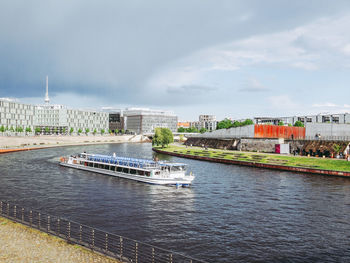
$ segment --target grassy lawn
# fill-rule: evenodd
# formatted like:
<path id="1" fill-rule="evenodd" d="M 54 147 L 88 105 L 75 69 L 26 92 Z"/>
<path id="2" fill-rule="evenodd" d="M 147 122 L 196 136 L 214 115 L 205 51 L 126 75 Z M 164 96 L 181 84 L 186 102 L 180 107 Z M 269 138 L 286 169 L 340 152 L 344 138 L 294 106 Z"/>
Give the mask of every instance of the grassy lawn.
<path id="1" fill-rule="evenodd" d="M 181 146 L 171 145 L 165 148 L 158 147 L 154 147 L 164 151 L 197 156 L 201 156 L 213 158 L 232 160 L 262 163 L 289 166 L 311 168 L 328 170 L 343 171 L 350 172 L 350 162 L 342 159 L 328 159 L 308 157 L 279 155 L 277 154 L 271 154 L 251 152 L 232 151 L 215 149 L 210 149 L 206 150 L 202 148 L 198 147 L 189 147 Z"/>

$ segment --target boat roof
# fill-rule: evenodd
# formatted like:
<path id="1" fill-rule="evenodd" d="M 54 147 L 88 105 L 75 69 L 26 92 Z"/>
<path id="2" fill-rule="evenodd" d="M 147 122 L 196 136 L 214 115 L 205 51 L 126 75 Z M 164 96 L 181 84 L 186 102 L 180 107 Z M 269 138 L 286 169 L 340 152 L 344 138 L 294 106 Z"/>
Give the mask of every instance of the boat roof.
<path id="1" fill-rule="evenodd" d="M 87 155 L 90 160 L 108 163 L 125 163 L 125 165 L 132 166 L 139 165 L 151 167 L 161 166 L 162 167 L 166 166 L 170 167 L 181 166 L 186 166 L 186 164 L 182 163 L 173 163 L 165 161 L 156 161 L 147 159 L 135 158 L 124 157 L 108 155 L 82 153 L 82 154 Z"/>

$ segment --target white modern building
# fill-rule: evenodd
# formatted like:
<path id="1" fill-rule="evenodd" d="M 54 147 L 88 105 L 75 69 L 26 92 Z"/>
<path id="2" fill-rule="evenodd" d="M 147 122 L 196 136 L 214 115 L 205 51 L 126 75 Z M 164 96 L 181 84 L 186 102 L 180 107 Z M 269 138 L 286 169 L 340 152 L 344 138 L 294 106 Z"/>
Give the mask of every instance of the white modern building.
<path id="1" fill-rule="evenodd" d="M 40 133 L 67 133 L 73 130 L 73 133 L 77 133 L 80 129 L 84 134 L 88 128 L 90 134 L 94 132 L 99 133 L 103 130 L 108 133 L 109 125 L 109 114 L 105 112 L 94 111 L 74 109 L 70 109 L 62 105 L 49 104 L 50 100 L 48 94 L 48 76 L 46 79 L 46 87 L 45 104 L 41 105 L 33 105 L 25 104 L 6 99 L 0 99 L 0 127 L 3 127 L 7 130 L 14 130 L 19 127 L 20 127 L 24 130 L 29 127 L 32 131 L 36 130 L 40 130 Z"/>
<path id="2" fill-rule="evenodd" d="M 155 129 L 159 127 L 164 128 L 169 128 L 173 132 L 177 132 L 177 126 L 178 118 L 173 112 L 161 110 L 157 110 L 145 108 L 128 108 L 122 112 L 125 120 L 127 130 L 138 134 L 153 133 Z"/>
<path id="3" fill-rule="evenodd" d="M 27 104 L 19 103 L 9 99 L 4 98 L 0 98 L 0 125 L 8 129 L 14 129 L 17 127 L 30 127 L 32 130 L 34 125 L 33 125 L 35 110 L 35 106 Z"/>

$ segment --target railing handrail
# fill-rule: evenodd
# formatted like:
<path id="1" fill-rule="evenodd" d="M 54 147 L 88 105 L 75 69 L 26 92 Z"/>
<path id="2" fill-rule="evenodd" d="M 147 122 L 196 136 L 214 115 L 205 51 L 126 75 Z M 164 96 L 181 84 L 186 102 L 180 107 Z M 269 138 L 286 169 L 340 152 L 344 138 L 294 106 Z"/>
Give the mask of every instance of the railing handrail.
<path id="1" fill-rule="evenodd" d="M 40 232 L 43 228 L 40 224 L 40 218 L 38 221 L 38 227 L 35 226 L 32 221 L 33 218 L 29 217 L 29 221 L 25 221 L 23 212 L 24 210 L 29 211 L 31 216 L 36 213 L 40 216 L 44 222 L 44 217 L 49 218 L 55 218 L 58 220 L 66 221 L 69 226 L 74 225 L 91 230 L 94 232 L 99 232 L 106 236 L 128 241 L 133 242 L 136 247 L 139 245 L 144 245 L 145 247 L 149 247 L 153 252 L 155 248 L 156 249 L 161 252 L 167 255 L 171 255 L 171 261 L 168 262 L 176 263 L 173 259 L 173 255 L 181 257 L 182 260 L 187 260 L 192 263 L 194 262 L 205 263 L 205 261 L 190 257 L 183 254 L 162 248 L 143 242 L 131 238 L 125 237 L 120 235 L 107 232 L 98 228 L 93 227 L 59 216 L 41 212 L 35 209 L 25 208 L 19 205 L 14 204 L 8 201 L 0 201 L 0 216 L 11 219 L 20 223 L 22 223 L 32 228 L 40 229 Z M 51 227 L 47 231 L 51 230 L 50 234 L 61 237 L 63 236 L 63 230 L 60 234 L 60 228 L 57 233 L 57 231 L 53 231 Z M 66 239 L 73 243 L 85 246 L 82 241 L 78 242 L 75 242 L 75 237 L 71 237 L 69 232 L 69 240 L 67 237 Z M 110 256 L 107 249 L 105 252 L 104 249 L 100 247 L 96 246 L 91 249 L 97 248 L 104 254 Z M 22 211 L 22 220 L 17 217 L 16 211 Z M 11 217 L 9 209 L 12 205 L 14 215 Z M 4 213 L 4 204 L 7 208 L 7 212 Z M 116 254 L 115 258 L 120 260 L 121 255 L 117 256 Z M 50 224 L 50 221 L 45 223 Z M 140 258 L 143 256 L 139 254 Z M 122 257 L 125 258 L 125 256 Z"/>

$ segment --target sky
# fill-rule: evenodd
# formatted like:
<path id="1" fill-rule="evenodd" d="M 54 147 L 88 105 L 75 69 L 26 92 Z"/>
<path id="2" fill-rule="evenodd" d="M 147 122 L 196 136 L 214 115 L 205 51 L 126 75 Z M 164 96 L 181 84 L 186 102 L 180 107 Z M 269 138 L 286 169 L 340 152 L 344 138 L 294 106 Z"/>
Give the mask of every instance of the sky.
<path id="1" fill-rule="evenodd" d="M 237 119 L 267 116 L 290 116 L 308 114 L 350 112 L 350 1 L 296 0 L 255 0 L 178 0 L 174 1 L 152 0 L 104 0 L 96 1 L 86 0 L 54 1 L 0 0 L 0 98 L 12 98 L 25 103 L 43 103 L 45 94 L 45 76 L 49 75 L 49 92 L 51 103 L 86 109 L 141 107 L 169 110 L 178 115 L 180 120 L 197 120 L 199 114 L 214 114 L 219 120 L 227 117 Z"/>

